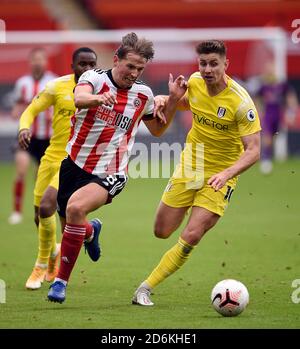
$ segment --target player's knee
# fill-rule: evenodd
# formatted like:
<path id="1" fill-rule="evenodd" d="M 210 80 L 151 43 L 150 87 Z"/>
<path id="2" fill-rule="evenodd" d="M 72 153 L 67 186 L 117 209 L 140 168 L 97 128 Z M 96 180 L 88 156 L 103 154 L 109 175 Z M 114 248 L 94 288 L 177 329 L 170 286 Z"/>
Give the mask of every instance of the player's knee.
<path id="1" fill-rule="evenodd" d="M 154 229 L 154 235 L 158 238 L 165 239 L 169 237 L 172 233 L 172 230 L 170 229 L 165 229 L 167 228 L 162 225 L 158 224 L 155 224 Z"/>
<path id="2" fill-rule="evenodd" d="M 66 210 L 66 216 L 72 219 L 73 218 L 85 217 L 85 212 L 83 208 L 83 207 L 80 202 L 70 202 L 72 203 L 68 203 Z"/>
<path id="3" fill-rule="evenodd" d="M 51 216 L 55 213 L 56 209 L 56 202 L 52 202 L 51 200 L 45 201 L 47 200 L 43 201 L 42 201 L 40 205 L 40 217 L 42 218 L 46 218 Z"/>
<path id="4" fill-rule="evenodd" d="M 204 230 L 194 229 L 190 229 L 186 228 L 182 236 L 183 240 L 187 242 L 188 244 L 193 245 L 193 246 L 198 244 L 205 232 Z"/>

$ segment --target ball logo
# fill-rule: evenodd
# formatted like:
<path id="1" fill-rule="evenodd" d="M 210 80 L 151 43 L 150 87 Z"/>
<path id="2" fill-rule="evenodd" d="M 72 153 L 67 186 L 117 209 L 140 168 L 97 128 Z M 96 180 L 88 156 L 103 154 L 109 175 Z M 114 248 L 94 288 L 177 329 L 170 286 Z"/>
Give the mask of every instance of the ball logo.
<path id="1" fill-rule="evenodd" d="M 249 302 L 249 294 L 246 286 L 239 281 L 231 279 L 226 279 L 217 283 L 213 289 L 211 295 L 212 306 L 217 312 L 226 317 L 229 316 L 236 316 L 243 312 L 247 306 Z"/>
<path id="2" fill-rule="evenodd" d="M 133 102 L 133 104 L 137 110 L 138 109 L 140 108 L 142 103 L 140 99 L 139 98 L 135 98 Z"/>
<path id="3" fill-rule="evenodd" d="M 255 119 L 255 113 L 251 108 L 247 113 L 247 119 L 251 122 L 253 122 Z"/>

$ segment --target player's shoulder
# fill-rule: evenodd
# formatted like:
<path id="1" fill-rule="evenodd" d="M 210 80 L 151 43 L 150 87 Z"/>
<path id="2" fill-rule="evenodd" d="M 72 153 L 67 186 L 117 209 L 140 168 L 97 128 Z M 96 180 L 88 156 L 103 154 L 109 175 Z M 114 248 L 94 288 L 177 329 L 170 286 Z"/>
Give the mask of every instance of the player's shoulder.
<path id="1" fill-rule="evenodd" d="M 199 71 L 198 72 L 194 72 L 193 75 L 192 73 L 189 79 L 190 80 L 198 80 L 203 81 L 203 79 Z"/>
<path id="2" fill-rule="evenodd" d="M 65 88 L 69 86 L 72 88 L 76 85 L 75 84 L 74 74 L 67 74 L 69 75 L 60 76 L 56 78 L 49 81 L 46 86 L 46 90 L 49 92 L 50 92 L 54 93 L 62 88 L 64 89 Z"/>
<path id="3" fill-rule="evenodd" d="M 51 71 L 46 71 L 44 74 L 45 79 L 50 80 L 54 79 L 58 77 L 58 75 Z"/>
<path id="4" fill-rule="evenodd" d="M 231 92 L 233 96 L 233 99 L 231 99 L 233 105 L 236 109 L 237 114 L 236 114 L 238 118 L 242 116 L 246 115 L 248 120 L 252 122 L 253 121 L 255 120 L 255 114 L 258 114 L 257 113 L 254 102 L 253 101 L 246 89 L 233 79 L 230 79 L 228 84 Z"/>
<path id="5" fill-rule="evenodd" d="M 58 87 L 62 85 L 64 85 L 70 83 L 75 83 L 74 76 L 74 74 L 67 74 L 69 75 L 60 76 L 53 79 L 46 84 L 49 86 L 53 86 Z"/>
<path id="6" fill-rule="evenodd" d="M 98 75 L 100 76 L 104 74 L 107 74 L 109 70 L 107 70 L 99 68 L 94 68 L 96 69 L 92 69 L 85 72 L 84 74 L 88 73 L 92 74 L 96 76 Z"/>
<path id="7" fill-rule="evenodd" d="M 189 77 L 188 81 L 188 85 L 189 89 L 193 89 L 193 87 L 200 88 L 204 86 L 204 80 L 201 75 L 200 72 L 195 72 Z"/>
<path id="8" fill-rule="evenodd" d="M 247 91 L 243 86 L 233 79 L 232 78 L 228 78 L 228 82 L 229 88 L 231 93 L 235 95 L 236 99 L 241 102 L 247 103 L 248 102 L 252 102 L 252 99 Z"/>
<path id="9" fill-rule="evenodd" d="M 136 80 L 133 86 L 135 90 L 141 93 L 142 93 L 151 94 L 149 95 L 153 94 L 152 90 L 149 85 L 147 85 L 144 81 L 140 80 Z"/>
<path id="10" fill-rule="evenodd" d="M 98 78 L 107 74 L 108 70 L 98 69 L 90 69 L 92 70 L 88 70 L 83 73 L 80 78 L 82 80 L 93 78 Z"/>
<path id="11" fill-rule="evenodd" d="M 25 74 L 27 75 L 24 75 L 20 77 L 16 80 L 16 85 L 25 85 L 32 82 L 33 80 L 32 76 L 29 74 Z"/>
<path id="12" fill-rule="evenodd" d="M 101 69 L 99 68 L 95 68 L 97 69 L 93 69 L 91 70 L 95 72 L 94 73 L 99 75 L 106 74 L 107 74 L 108 70 Z"/>
<path id="13" fill-rule="evenodd" d="M 53 80 L 55 83 L 59 83 L 68 82 L 74 80 L 74 74 L 67 74 L 69 75 L 65 75 L 54 78 Z"/>

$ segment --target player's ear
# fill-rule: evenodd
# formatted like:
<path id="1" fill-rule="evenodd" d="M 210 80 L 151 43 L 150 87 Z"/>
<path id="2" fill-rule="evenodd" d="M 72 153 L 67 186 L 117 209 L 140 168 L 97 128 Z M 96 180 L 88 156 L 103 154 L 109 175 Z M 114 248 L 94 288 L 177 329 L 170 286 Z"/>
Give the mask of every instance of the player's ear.
<path id="1" fill-rule="evenodd" d="M 113 60 L 113 65 L 116 66 L 119 60 L 118 56 L 116 55 L 114 55 Z"/>
<path id="2" fill-rule="evenodd" d="M 226 58 L 225 61 L 225 72 L 228 68 L 229 64 L 229 59 Z"/>
<path id="3" fill-rule="evenodd" d="M 71 67 L 71 71 L 74 71 L 74 64 L 73 63 L 69 66 Z"/>

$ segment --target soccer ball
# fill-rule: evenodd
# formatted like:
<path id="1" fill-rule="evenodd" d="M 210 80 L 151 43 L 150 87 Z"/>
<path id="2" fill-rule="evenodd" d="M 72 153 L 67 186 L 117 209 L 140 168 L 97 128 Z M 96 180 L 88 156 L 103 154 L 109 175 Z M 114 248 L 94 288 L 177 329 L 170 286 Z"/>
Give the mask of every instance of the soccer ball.
<path id="1" fill-rule="evenodd" d="M 236 316 L 243 312 L 249 302 L 249 294 L 247 289 L 245 285 L 239 281 L 231 279 L 227 279 L 221 281 L 216 284 L 212 291 L 211 296 L 212 305 L 217 312 L 226 317 Z"/>

